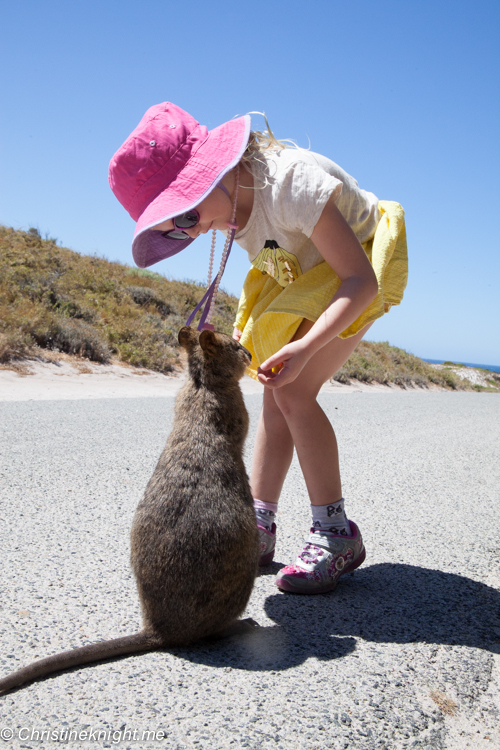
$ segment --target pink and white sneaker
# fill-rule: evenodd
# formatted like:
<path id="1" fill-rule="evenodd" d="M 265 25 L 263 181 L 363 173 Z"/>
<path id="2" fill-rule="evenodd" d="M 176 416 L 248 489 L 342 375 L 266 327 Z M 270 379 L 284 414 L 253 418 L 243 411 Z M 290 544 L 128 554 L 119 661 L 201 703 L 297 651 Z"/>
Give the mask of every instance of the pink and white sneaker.
<path id="1" fill-rule="evenodd" d="M 312 528 L 310 536 L 302 551 L 293 565 L 287 566 L 280 570 L 275 584 L 282 590 L 288 592 L 308 594 L 324 593 L 335 589 L 341 575 L 352 572 L 364 562 L 366 555 L 360 531 L 354 522 L 349 521 L 351 536 L 319 533 Z"/>
<path id="2" fill-rule="evenodd" d="M 276 524 L 273 523 L 270 530 L 258 525 L 261 555 L 259 561 L 259 566 L 269 565 L 273 560 L 275 551 L 276 535 Z"/>

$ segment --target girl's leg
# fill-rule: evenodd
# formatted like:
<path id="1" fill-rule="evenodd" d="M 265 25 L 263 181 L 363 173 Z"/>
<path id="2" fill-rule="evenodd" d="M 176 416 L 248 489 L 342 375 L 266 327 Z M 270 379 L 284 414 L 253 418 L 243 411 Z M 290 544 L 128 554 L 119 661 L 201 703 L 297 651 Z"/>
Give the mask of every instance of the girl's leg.
<path id="1" fill-rule="evenodd" d="M 274 399 L 272 391 L 265 387 L 263 405 L 259 420 L 254 448 L 251 476 L 251 487 L 254 500 L 260 544 L 260 565 L 268 565 L 274 558 L 276 539 L 276 527 L 274 523 L 278 499 L 293 456 L 293 441 L 286 422 Z"/>
<path id="2" fill-rule="evenodd" d="M 368 329 L 369 325 L 356 336 L 346 340 L 336 338 L 323 348 L 311 359 L 295 381 L 274 391 L 275 400 L 286 422 L 295 446 L 312 505 L 320 507 L 313 511 L 313 527 L 308 540 L 294 563 L 281 569 L 275 582 L 281 590 L 306 594 L 324 593 L 335 589 L 341 576 L 348 572 L 353 572 L 365 560 L 365 551 L 361 535 L 356 525 L 346 519 L 342 495 L 337 445 L 334 430 L 328 419 L 316 400 L 320 388 L 345 362 Z"/>
<path id="3" fill-rule="evenodd" d="M 264 388 L 263 405 L 258 424 L 254 448 L 250 481 L 253 497 L 267 503 L 277 503 L 279 498 L 284 481 L 292 460 L 294 447 L 292 437 L 286 421 L 274 398 L 273 392 L 269 388 Z"/>
<path id="4" fill-rule="evenodd" d="M 316 400 L 319 390 L 342 366 L 349 357 L 370 326 L 368 325 L 357 335 L 348 339 L 335 338 L 312 358 L 294 382 L 276 390 L 264 389 L 264 402 L 256 437 L 251 476 L 252 495 L 265 502 L 276 503 L 292 459 L 294 444 L 296 449 L 312 505 L 323 505 L 340 500 L 342 496 L 337 445 L 333 428 Z M 304 320 L 294 338 L 300 338 L 313 326 L 312 321 Z"/>

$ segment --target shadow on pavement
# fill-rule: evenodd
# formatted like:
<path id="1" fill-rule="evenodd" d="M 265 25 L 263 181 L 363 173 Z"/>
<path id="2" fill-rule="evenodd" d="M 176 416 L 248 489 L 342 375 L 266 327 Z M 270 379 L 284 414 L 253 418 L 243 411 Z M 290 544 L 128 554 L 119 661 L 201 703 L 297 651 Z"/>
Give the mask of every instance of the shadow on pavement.
<path id="1" fill-rule="evenodd" d="M 187 649 L 175 649 L 174 653 L 193 662 L 214 666 L 256 670 L 285 670 L 301 663 L 313 656 L 322 660 L 330 660 L 345 656 L 355 650 L 357 637 L 375 643 L 423 643 L 460 645 L 500 652 L 499 638 L 492 629 L 500 624 L 500 591 L 462 576 L 404 564 L 383 563 L 364 567 L 351 576 L 344 576 L 336 591 L 321 595 L 307 596 L 279 593 L 269 596 L 265 603 L 266 615 L 277 624 L 259 628 L 249 635 Z"/>

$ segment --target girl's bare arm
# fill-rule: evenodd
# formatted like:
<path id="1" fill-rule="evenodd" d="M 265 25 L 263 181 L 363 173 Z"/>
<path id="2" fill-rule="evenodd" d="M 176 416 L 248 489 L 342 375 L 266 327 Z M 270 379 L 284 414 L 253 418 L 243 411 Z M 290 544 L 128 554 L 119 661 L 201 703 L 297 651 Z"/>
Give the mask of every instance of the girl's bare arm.
<path id="1" fill-rule="evenodd" d="M 351 324 L 377 295 L 378 285 L 374 271 L 360 243 L 331 198 L 326 205 L 312 234 L 311 239 L 324 259 L 341 279 L 341 285 L 328 306 L 304 337 L 296 341 L 292 341 L 261 365 L 258 372 L 259 381 L 269 387 L 280 387 L 294 380 L 308 361 L 314 354 Z M 272 369 L 282 365 L 279 373 L 273 373 Z"/>

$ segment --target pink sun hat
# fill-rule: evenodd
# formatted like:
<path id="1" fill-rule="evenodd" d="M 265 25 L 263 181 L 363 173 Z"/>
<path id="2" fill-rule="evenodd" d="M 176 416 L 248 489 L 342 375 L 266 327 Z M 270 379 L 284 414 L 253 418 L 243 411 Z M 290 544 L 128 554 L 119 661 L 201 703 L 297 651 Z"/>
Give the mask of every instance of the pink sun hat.
<path id="1" fill-rule="evenodd" d="M 194 240 L 176 240 L 168 237 L 166 232 L 150 229 L 156 225 L 192 209 L 202 202 L 224 177 L 240 160 L 247 146 L 250 133 L 250 115 L 244 115 L 209 131 L 186 112 L 172 103 L 164 102 L 148 109 L 139 124 L 111 159 L 109 170 L 109 183 L 115 195 L 137 224 L 132 245 L 132 255 L 137 266 L 144 268 L 176 254 L 188 246 Z"/>

